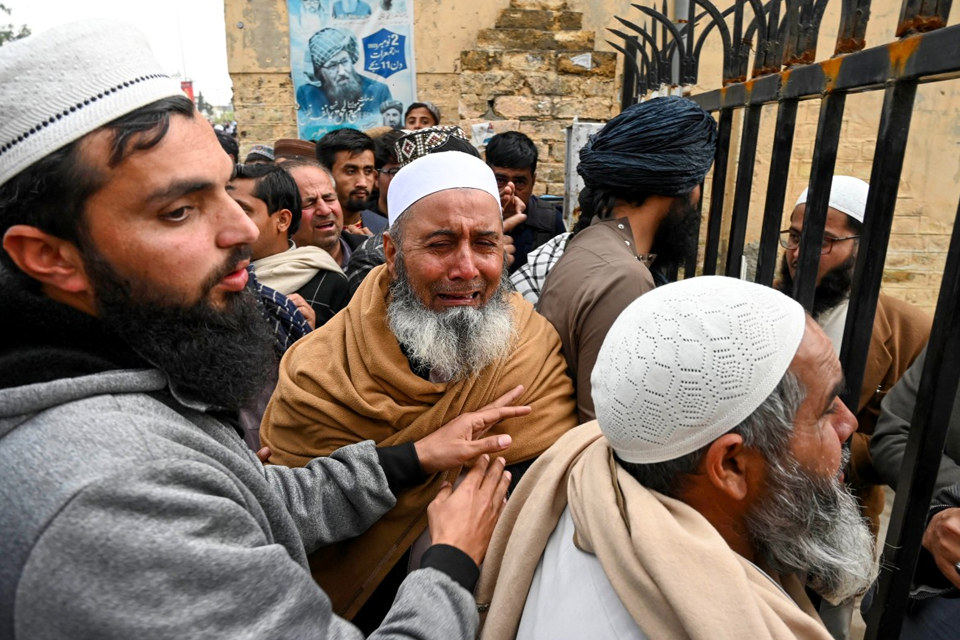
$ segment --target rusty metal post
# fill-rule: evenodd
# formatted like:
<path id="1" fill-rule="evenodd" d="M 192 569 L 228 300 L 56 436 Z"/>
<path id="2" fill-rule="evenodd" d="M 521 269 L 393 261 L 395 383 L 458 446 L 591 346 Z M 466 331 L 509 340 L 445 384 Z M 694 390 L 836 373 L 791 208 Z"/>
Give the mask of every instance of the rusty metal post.
<path id="1" fill-rule="evenodd" d="M 808 199 L 806 205 L 793 296 L 809 313 L 813 308 L 818 270 L 831 184 L 834 171 L 845 102 L 845 93 L 828 93 L 822 99 L 819 121 L 814 147 Z"/>
<path id="2" fill-rule="evenodd" d="M 731 218 L 725 275 L 732 277 L 740 277 L 752 188 L 760 124 L 762 113 L 762 105 L 751 104 L 745 108 L 744 121 L 742 130 L 734 198 L 733 210 Z"/>
<path id="3" fill-rule="evenodd" d="M 870 6 L 871 0 L 843 0 L 840 26 L 835 47 L 835 55 L 850 53 L 862 50 L 865 46 L 865 36 L 870 14 Z"/>
<path id="4" fill-rule="evenodd" d="M 778 110 L 764 211 L 756 276 L 756 282 L 770 286 L 773 282 L 776 271 L 776 263 L 780 226 L 784 211 L 785 194 L 788 180 L 799 100 L 791 99 L 781 101 Z"/>
<path id="5" fill-rule="evenodd" d="M 722 228 L 722 220 L 732 123 L 733 109 L 721 109 L 719 121 L 716 153 L 711 184 L 711 196 L 703 271 L 703 275 L 716 275 Z"/>
<path id="6" fill-rule="evenodd" d="M 896 32 L 896 37 L 902 37 L 916 33 L 924 33 L 945 27 L 949 16 L 952 0 L 904 0 Z"/>

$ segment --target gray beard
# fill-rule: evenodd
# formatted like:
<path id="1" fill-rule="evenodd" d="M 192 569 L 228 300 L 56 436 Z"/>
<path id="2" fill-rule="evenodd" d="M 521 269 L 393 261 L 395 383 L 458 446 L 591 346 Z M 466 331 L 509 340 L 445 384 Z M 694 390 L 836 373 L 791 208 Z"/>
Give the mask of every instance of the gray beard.
<path id="1" fill-rule="evenodd" d="M 505 269 L 497 290 L 485 304 L 479 308 L 457 307 L 441 312 L 434 311 L 425 306 L 409 284 L 402 257 L 398 255 L 396 261 L 396 277 L 390 287 L 391 296 L 387 306 L 388 325 L 410 358 L 416 363 L 429 369 L 432 376 L 444 381 L 457 381 L 477 375 L 488 366 L 508 355 L 515 336 L 512 305 L 509 300 L 510 287 Z"/>
<path id="2" fill-rule="evenodd" d="M 805 471 L 794 461 L 787 458 L 771 463 L 768 480 L 768 494 L 761 499 L 747 520 L 747 528 L 755 548 L 774 570 L 784 574 L 806 572 L 808 586 L 830 602 L 839 603 L 866 591 L 876 578 L 878 571 L 874 541 L 855 499 L 838 478 L 823 479 Z M 850 453 L 846 450 L 841 468 L 845 467 Z"/>

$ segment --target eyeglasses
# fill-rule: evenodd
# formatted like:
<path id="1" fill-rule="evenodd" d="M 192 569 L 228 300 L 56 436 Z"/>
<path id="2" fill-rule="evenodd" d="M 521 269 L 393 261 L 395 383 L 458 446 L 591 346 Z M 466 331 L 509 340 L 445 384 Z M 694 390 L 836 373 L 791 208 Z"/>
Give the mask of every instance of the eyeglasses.
<path id="1" fill-rule="evenodd" d="M 780 232 L 780 244 L 784 249 L 793 250 L 799 246 L 801 237 L 800 233 L 788 229 Z M 821 255 L 825 255 L 830 253 L 834 243 L 854 239 L 859 239 L 859 235 L 836 238 L 824 236 L 821 247 Z"/>
<path id="2" fill-rule="evenodd" d="M 382 168 L 378 170 L 381 174 L 385 174 L 391 176 L 395 175 L 399 171 L 401 167 L 397 166 L 398 167 L 386 168 Z"/>

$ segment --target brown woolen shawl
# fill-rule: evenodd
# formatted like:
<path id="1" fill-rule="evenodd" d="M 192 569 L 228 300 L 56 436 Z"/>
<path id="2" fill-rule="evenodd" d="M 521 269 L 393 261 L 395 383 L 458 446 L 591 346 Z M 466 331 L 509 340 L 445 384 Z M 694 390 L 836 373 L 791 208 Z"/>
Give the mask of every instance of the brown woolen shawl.
<path id="1" fill-rule="evenodd" d="M 263 445 L 272 448 L 270 462 L 301 467 L 315 457 L 327 455 L 346 445 L 371 439 L 383 447 L 417 441 L 463 413 L 475 411 L 522 383 L 526 389 L 517 403 L 533 407 L 529 415 L 502 421 L 487 434 L 510 434 L 514 442 L 503 454 L 508 465 L 536 457 L 576 424 L 575 400 L 557 332 L 517 293 L 511 294 L 516 334 L 509 356 L 470 379 L 436 385 L 415 375 L 387 324 L 386 306 L 391 275 L 383 265 L 370 272 L 344 311 L 291 347 L 281 362 L 278 384 L 264 415 L 260 434 Z M 349 619 L 356 614 L 382 580 L 427 526 L 426 509 L 445 481 L 454 482 L 461 469 L 433 474 L 424 484 L 401 491 L 396 506 L 361 536 L 320 549 L 309 556 L 313 576 L 331 598 L 335 612 Z"/>

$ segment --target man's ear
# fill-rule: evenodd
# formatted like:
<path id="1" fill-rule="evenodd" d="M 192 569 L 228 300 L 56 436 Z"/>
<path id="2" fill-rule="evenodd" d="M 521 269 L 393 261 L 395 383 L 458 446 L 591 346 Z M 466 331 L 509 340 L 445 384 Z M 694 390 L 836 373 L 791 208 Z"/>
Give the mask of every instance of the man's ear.
<path id="1" fill-rule="evenodd" d="M 80 252 L 74 243 L 46 233 L 35 227 L 24 225 L 14 225 L 8 229 L 3 238 L 3 248 L 22 272 L 49 288 L 69 294 L 93 293 L 86 274 Z"/>
<path id="2" fill-rule="evenodd" d="M 753 501 L 763 480 L 766 462 L 762 455 L 754 449 L 744 446 L 742 436 L 734 433 L 727 433 L 715 440 L 708 449 L 703 461 L 703 471 L 710 483 L 717 489 L 735 501 Z"/>
<path id="3" fill-rule="evenodd" d="M 395 263 L 398 248 L 396 243 L 389 232 L 384 232 L 383 239 L 383 244 L 385 260 L 388 270 L 392 278 L 396 278 Z"/>
<path id="4" fill-rule="evenodd" d="M 289 228 L 292 221 L 292 212 L 288 209 L 281 209 L 275 213 L 277 229 L 279 233 L 284 234 Z"/>

